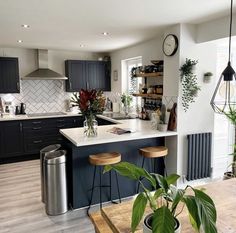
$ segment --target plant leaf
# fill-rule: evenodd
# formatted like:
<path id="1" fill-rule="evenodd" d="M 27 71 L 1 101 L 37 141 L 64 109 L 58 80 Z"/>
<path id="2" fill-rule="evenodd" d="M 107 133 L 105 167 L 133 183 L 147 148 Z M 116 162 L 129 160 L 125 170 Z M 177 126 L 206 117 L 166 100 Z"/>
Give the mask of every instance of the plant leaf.
<path id="1" fill-rule="evenodd" d="M 162 206 L 161 208 L 157 209 L 154 213 L 152 223 L 152 232 L 155 233 L 174 233 L 174 227 L 175 223 L 174 218 L 170 211 L 166 206 Z"/>
<path id="2" fill-rule="evenodd" d="M 195 199 L 198 209 L 198 213 L 201 224 L 203 229 L 205 233 L 217 233 L 216 224 L 216 220 L 217 218 L 215 206 L 213 201 L 208 195 L 201 191 L 202 190 L 193 189 L 193 190 L 195 194 Z"/>
<path id="3" fill-rule="evenodd" d="M 193 196 L 185 196 L 183 199 L 183 201 L 186 205 L 188 209 L 190 222 L 194 229 L 199 232 L 201 223 L 199 217 L 198 212 L 198 208 L 195 200 Z"/>
<path id="4" fill-rule="evenodd" d="M 136 232 L 135 231 L 141 220 L 144 214 L 147 203 L 147 199 L 143 193 L 140 193 L 136 198 L 133 205 L 132 217 L 131 228 L 132 232 Z"/>
<path id="5" fill-rule="evenodd" d="M 171 211 L 174 216 L 177 207 L 180 201 L 182 200 L 185 193 L 185 190 L 181 189 L 177 189 L 177 187 L 173 185 L 170 185 L 171 192 L 170 196 L 173 201 L 172 202 Z"/>
<path id="6" fill-rule="evenodd" d="M 172 174 L 170 175 L 165 178 L 167 182 L 168 185 L 175 184 L 176 182 L 180 177 L 180 176 L 176 174 Z"/>
<path id="7" fill-rule="evenodd" d="M 121 175 L 129 178 L 135 180 L 139 180 L 141 177 L 145 177 L 151 184 L 155 189 L 156 187 L 156 182 L 155 178 L 146 171 L 146 170 L 139 167 L 133 164 L 131 164 L 127 162 L 120 162 L 120 163 L 113 165 L 110 166 L 115 170 Z M 105 165 L 105 167 L 104 171 L 106 172 L 108 168 L 107 169 Z"/>
<path id="8" fill-rule="evenodd" d="M 156 179 L 159 186 L 165 190 L 165 192 L 167 192 L 169 188 L 169 186 L 166 180 L 163 176 L 158 174 L 154 174 Z"/>

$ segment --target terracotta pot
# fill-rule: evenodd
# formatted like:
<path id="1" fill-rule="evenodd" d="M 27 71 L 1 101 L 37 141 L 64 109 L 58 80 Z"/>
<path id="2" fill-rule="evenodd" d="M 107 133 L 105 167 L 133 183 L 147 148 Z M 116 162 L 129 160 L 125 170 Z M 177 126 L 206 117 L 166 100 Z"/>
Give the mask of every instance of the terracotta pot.
<path id="1" fill-rule="evenodd" d="M 150 214 L 146 216 L 144 220 L 143 227 L 143 233 L 152 233 L 152 229 L 151 224 L 153 214 Z M 177 221 L 179 220 L 175 218 L 175 229 L 174 233 L 181 233 L 181 225 L 179 221 Z"/>

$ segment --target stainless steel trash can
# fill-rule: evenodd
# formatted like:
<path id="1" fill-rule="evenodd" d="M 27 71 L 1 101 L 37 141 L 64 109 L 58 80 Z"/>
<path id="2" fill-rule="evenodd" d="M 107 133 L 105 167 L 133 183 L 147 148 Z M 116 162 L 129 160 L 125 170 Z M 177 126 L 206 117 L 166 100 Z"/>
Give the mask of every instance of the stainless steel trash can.
<path id="1" fill-rule="evenodd" d="M 54 145 L 50 145 L 40 150 L 40 168 L 41 184 L 41 199 L 44 204 L 45 202 L 45 190 L 44 185 L 45 187 L 44 182 L 44 168 L 43 164 L 45 155 L 50 152 L 53 152 L 61 148 L 61 145 L 60 144 L 56 144 Z"/>
<path id="2" fill-rule="evenodd" d="M 68 211 L 67 189 L 66 170 L 66 151 L 64 150 L 57 150 L 59 151 L 51 152 L 47 153 L 44 159 L 45 171 L 45 203 L 46 213 L 49 215 L 57 215 L 62 214 Z"/>

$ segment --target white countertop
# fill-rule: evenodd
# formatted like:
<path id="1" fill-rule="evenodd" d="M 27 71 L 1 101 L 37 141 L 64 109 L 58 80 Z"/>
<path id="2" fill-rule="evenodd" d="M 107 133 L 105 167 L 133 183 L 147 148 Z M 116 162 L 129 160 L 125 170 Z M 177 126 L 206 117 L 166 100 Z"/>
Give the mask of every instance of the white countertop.
<path id="1" fill-rule="evenodd" d="M 108 143 L 125 141 L 132 140 L 161 137 L 176 136 L 178 132 L 171 131 L 161 132 L 157 130 L 152 129 L 150 121 L 145 121 L 137 119 L 121 120 L 117 121 L 103 116 L 100 118 L 103 118 L 120 124 L 112 125 L 98 126 L 98 134 L 96 137 L 92 137 L 88 138 L 84 136 L 83 131 L 83 127 L 79 128 L 60 129 L 60 133 L 70 141 L 77 147 L 82 146 L 101 144 Z M 114 128 L 112 127 L 128 128 L 135 132 L 119 135 L 108 132 L 109 129 Z"/>
<path id="2" fill-rule="evenodd" d="M 20 120 L 24 120 L 41 119 L 54 118 L 63 117 L 67 117 L 78 116 L 81 114 L 70 112 L 64 112 L 63 111 L 64 115 L 58 115 L 42 116 L 38 116 L 30 117 L 26 115 L 28 114 L 24 115 L 5 115 L 4 117 L 0 117 L 0 122 L 3 121 L 7 121 Z"/>

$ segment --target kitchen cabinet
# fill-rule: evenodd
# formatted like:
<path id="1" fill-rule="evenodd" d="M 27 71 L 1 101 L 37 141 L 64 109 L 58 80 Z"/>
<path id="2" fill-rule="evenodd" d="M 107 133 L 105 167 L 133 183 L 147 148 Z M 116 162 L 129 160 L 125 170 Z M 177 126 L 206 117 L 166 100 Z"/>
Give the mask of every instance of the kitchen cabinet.
<path id="1" fill-rule="evenodd" d="M 23 154 L 24 153 L 23 140 L 23 131 L 22 122 L 20 121 L 11 121 L 9 122 L 0 122 L 0 158 L 13 157 L 19 156 Z"/>
<path id="2" fill-rule="evenodd" d="M 0 57 L 0 93 L 20 93 L 19 70 L 18 61 L 18 58 L 2 57 Z"/>
<path id="3" fill-rule="evenodd" d="M 76 92 L 81 90 L 82 89 L 95 89 L 105 91 L 110 91 L 111 89 L 111 65 L 110 61 L 93 61 L 71 60 L 67 60 L 65 63 L 65 72 L 68 79 L 66 82 L 66 91 L 69 92 Z"/>
<path id="4" fill-rule="evenodd" d="M 7 161 L 21 156 L 23 157 L 31 155 L 39 155 L 40 150 L 45 147 L 49 145 L 58 143 L 63 145 L 65 144 L 65 140 L 61 134 L 60 135 L 59 129 L 81 127 L 83 127 L 84 118 L 81 116 L 73 116 L 69 117 L 43 118 L 22 120 L 4 121 L 0 121 L 0 162 L 7 159 Z M 98 124 L 103 125 L 114 124 L 106 120 L 98 118 Z"/>

